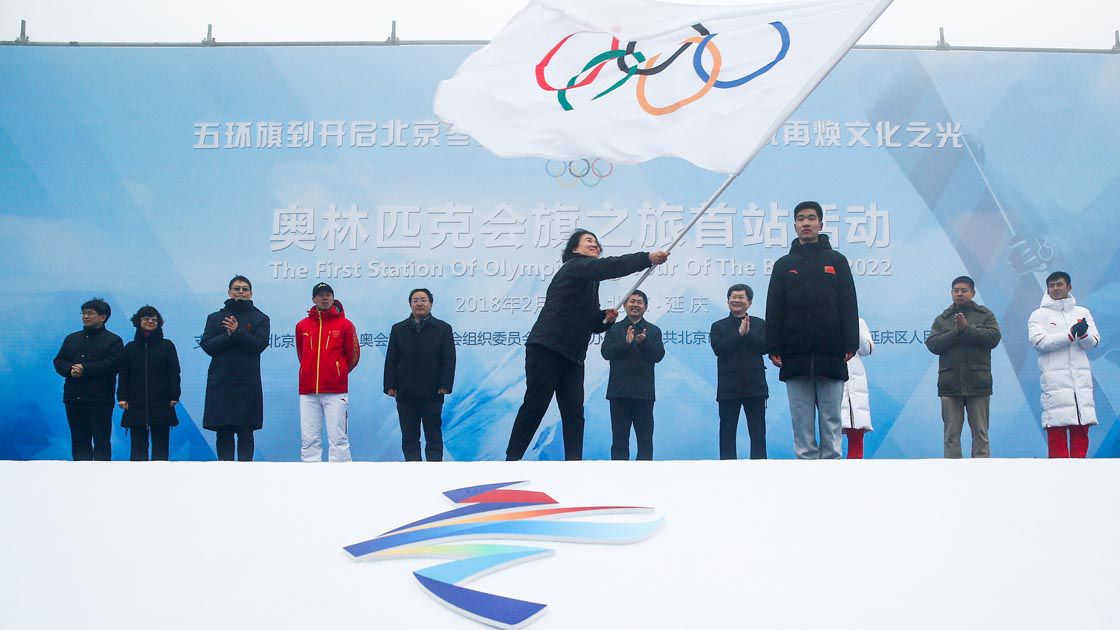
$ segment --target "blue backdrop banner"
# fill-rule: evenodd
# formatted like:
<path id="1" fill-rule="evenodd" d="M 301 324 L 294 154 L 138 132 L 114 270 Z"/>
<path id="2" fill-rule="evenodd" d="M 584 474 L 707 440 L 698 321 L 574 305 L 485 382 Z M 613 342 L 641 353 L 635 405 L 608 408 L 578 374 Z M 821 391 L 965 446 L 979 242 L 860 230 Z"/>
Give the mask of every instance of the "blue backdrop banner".
<path id="1" fill-rule="evenodd" d="M 128 316 L 149 302 L 161 310 L 184 367 L 180 423 L 172 432 L 172 459 L 213 459 L 213 434 L 200 428 L 209 358 L 197 346 L 206 315 L 220 307 L 234 273 L 252 278 L 256 303 L 272 320 L 272 345 L 262 356 L 266 422 L 257 435 L 258 459 L 292 461 L 300 455 L 295 326 L 310 306 L 311 285 L 329 281 L 359 331 L 363 359 L 350 378 L 350 433 L 355 460 L 401 460 L 395 402 L 382 393 L 382 368 L 389 327 L 408 316 L 408 290 L 426 286 L 435 296 L 434 314 L 454 326 L 459 370 L 443 415 L 448 460 L 501 459 L 524 388 L 524 342 L 560 258 L 560 245 L 576 225 L 595 230 L 609 255 L 664 247 L 723 179 L 674 158 L 629 167 L 598 160 L 501 159 L 438 123 L 431 110 L 435 89 L 475 48 L 467 46 L 389 47 L 106 48 L 0 47 L 0 226 L 1 276 L 14 302 L 0 313 L 0 459 L 68 459 L 69 436 L 53 357 L 66 334 L 80 328 L 79 304 L 103 295 L 115 309 L 107 327 L 130 340 Z M 859 50 L 850 53 L 776 135 L 647 285 L 651 320 L 663 329 L 667 355 L 657 368 L 655 458 L 717 458 L 716 368 L 707 335 L 712 322 L 726 316 L 725 290 L 738 281 L 755 287 L 753 314 L 763 317 L 769 270 L 793 240 L 791 209 L 802 199 L 816 199 L 826 207 L 826 232 L 852 264 L 863 316 L 877 345 L 866 359 L 875 431 L 866 438 L 868 457 L 940 457 L 942 449 L 936 359 L 922 344 L 934 317 L 950 304 L 950 280 L 964 273 L 977 279 L 978 301 L 994 310 L 1004 337 L 993 355 L 992 455 L 1044 456 L 1036 354 L 1027 341 L 1026 322 L 1044 294 L 1046 274 L 1058 269 L 1070 272 L 1077 301 L 1093 310 L 1104 341 L 1091 353 L 1100 426 L 1091 431 L 1090 456 L 1120 455 L 1120 430 L 1113 401 L 1120 398 L 1120 284 L 1111 278 L 1120 250 L 1115 238 L 1103 236 L 1120 196 L 1120 57 L 1105 54 Z M 588 355 L 586 457 L 609 458 L 610 423 L 604 396 L 608 371 L 595 339 Z M 793 456 L 785 388 L 768 369 L 771 397 L 767 418 L 770 456 Z M 529 458 L 561 459 L 559 419 L 553 406 L 530 448 Z M 602 283 L 603 307 L 621 297 L 632 278 Z M 113 437 L 116 458 L 127 458 L 127 438 L 119 427 Z"/>

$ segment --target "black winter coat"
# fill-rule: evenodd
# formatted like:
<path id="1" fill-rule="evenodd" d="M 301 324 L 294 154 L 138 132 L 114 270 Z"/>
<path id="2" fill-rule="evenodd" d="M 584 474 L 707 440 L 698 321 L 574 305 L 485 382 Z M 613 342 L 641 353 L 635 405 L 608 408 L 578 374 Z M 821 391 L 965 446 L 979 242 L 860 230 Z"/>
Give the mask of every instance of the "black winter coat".
<path id="1" fill-rule="evenodd" d="M 622 277 L 651 267 L 647 251 L 622 256 L 594 258 L 577 254 L 561 266 L 547 289 L 545 303 L 531 331 L 527 344 L 541 345 L 578 364 L 583 364 L 592 334 L 607 331 L 611 325 L 602 323 L 606 313 L 599 305 L 599 281 Z"/>
<path id="2" fill-rule="evenodd" d="M 181 393 L 180 384 L 180 366 L 175 345 L 171 341 L 164 338 L 162 328 L 158 328 L 146 336 L 138 329 L 134 340 L 125 345 L 118 380 L 117 401 L 127 401 L 129 407 L 123 413 L 121 427 L 176 426 L 179 422 L 170 401 L 179 401 Z"/>
<path id="3" fill-rule="evenodd" d="M 428 316 L 418 332 L 412 316 L 392 326 L 386 352 L 384 375 L 384 391 L 387 395 L 390 389 L 396 390 L 398 399 L 434 399 L 442 402 L 443 396 L 438 390 L 443 389 L 450 393 L 453 389 L 456 360 L 453 330 L 449 324 L 432 316 Z"/>
<path id="4" fill-rule="evenodd" d="M 620 321 L 616 322 L 605 334 L 601 348 L 601 356 L 610 362 L 610 367 L 606 399 L 626 399 L 655 400 L 655 364 L 661 361 L 665 355 L 661 329 L 649 323 L 643 318 L 635 324 L 636 330 L 646 330 L 646 339 L 641 343 L 634 342 L 627 345 L 626 339 L 628 329 L 632 324 L 629 318 L 625 317 Z"/>
<path id="5" fill-rule="evenodd" d="M 766 343 L 768 354 L 781 356 L 782 362 L 778 378 L 783 381 L 798 377 L 816 376 L 847 381 L 848 373 L 844 355 L 857 352 L 859 345 L 858 308 L 855 288 L 848 261 L 843 255 L 831 248 L 827 235 L 820 233 L 818 242 L 804 245 L 794 239 L 789 253 L 776 261 L 769 283 L 766 313 L 767 328 Z"/>
<path id="6" fill-rule="evenodd" d="M 205 429 L 236 428 L 260 429 L 263 425 L 263 394 L 260 369 L 260 355 L 270 344 L 270 321 L 268 316 L 255 307 L 250 299 L 239 301 L 228 299 L 224 308 L 208 316 L 200 344 L 201 348 L 212 357 L 208 372 L 203 423 Z M 239 326 L 231 336 L 222 325 L 224 318 L 231 315 L 237 317 Z"/>
<path id="7" fill-rule="evenodd" d="M 68 335 L 64 340 L 53 362 L 56 372 L 65 378 L 63 397 L 64 402 L 114 402 L 114 387 L 124 344 L 120 337 L 102 327 L 97 329 L 85 329 Z M 74 364 L 83 364 L 83 375 L 79 378 L 70 377 L 70 370 Z"/>
<path id="8" fill-rule="evenodd" d="M 765 364 L 763 358 L 765 353 L 766 321 L 749 315 L 750 329 L 746 335 L 739 335 L 738 329 L 742 320 L 729 313 L 729 317 L 713 322 L 710 331 L 709 338 L 713 351 L 717 357 L 717 379 L 716 400 L 738 400 L 757 397 L 768 397 L 768 388 L 765 376 Z"/>

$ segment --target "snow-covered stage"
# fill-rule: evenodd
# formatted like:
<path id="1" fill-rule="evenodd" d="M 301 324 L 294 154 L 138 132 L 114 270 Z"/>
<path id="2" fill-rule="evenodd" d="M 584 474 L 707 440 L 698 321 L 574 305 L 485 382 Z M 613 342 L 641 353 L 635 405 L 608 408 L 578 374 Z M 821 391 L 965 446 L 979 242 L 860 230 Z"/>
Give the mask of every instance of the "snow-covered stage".
<path id="1" fill-rule="evenodd" d="M 532 628 L 1120 628 L 1120 462 L 1113 460 L 994 460 L 949 461 L 534 462 L 301 464 L 0 462 L 0 612 L 5 628 L 474 628 L 517 625 L 496 602 L 519 608 Z M 618 506 L 648 507 L 649 511 L 618 515 Z"/>

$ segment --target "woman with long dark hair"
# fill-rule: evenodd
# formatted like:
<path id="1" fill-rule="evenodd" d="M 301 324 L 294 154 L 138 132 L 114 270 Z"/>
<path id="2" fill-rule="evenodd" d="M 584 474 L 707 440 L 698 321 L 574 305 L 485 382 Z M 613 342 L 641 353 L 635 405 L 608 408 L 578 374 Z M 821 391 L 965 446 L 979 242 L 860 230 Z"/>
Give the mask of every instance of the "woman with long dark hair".
<path id="1" fill-rule="evenodd" d="M 592 334 L 606 331 L 618 317 L 617 309 L 599 309 L 599 281 L 625 276 L 666 261 L 669 254 L 663 251 L 637 253 L 614 257 L 600 258 L 602 248 L 595 233 L 578 228 L 568 239 L 562 258 L 563 264 L 548 287 L 545 302 L 526 343 L 526 394 L 515 420 L 506 453 L 506 460 L 518 460 L 522 458 L 555 394 L 561 417 L 565 460 L 582 460 L 584 425 L 583 403 L 584 395 L 584 360 Z"/>
<path id="2" fill-rule="evenodd" d="M 131 433 L 131 461 L 145 461 L 149 460 L 149 435 L 151 443 L 151 460 L 169 460 L 169 429 L 178 424 L 175 407 L 180 397 L 180 366 L 175 345 L 163 335 L 163 319 L 157 308 L 147 305 L 140 308 L 130 319 L 136 329 L 135 338 L 125 346 L 120 367 L 117 398 L 119 406 L 124 410 L 121 425 Z"/>

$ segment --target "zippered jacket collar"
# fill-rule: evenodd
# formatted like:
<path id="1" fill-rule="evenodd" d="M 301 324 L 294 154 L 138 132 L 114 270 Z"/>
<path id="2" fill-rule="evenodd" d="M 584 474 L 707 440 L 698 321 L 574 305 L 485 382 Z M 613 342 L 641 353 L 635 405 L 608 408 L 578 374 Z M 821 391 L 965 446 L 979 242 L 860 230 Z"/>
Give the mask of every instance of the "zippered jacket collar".
<path id="1" fill-rule="evenodd" d="M 318 307 L 313 305 L 308 312 L 308 317 L 317 320 L 321 319 L 324 320 L 336 319 L 345 316 L 344 308 L 341 302 L 336 300 L 330 310 L 324 311 L 319 310 Z"/>

